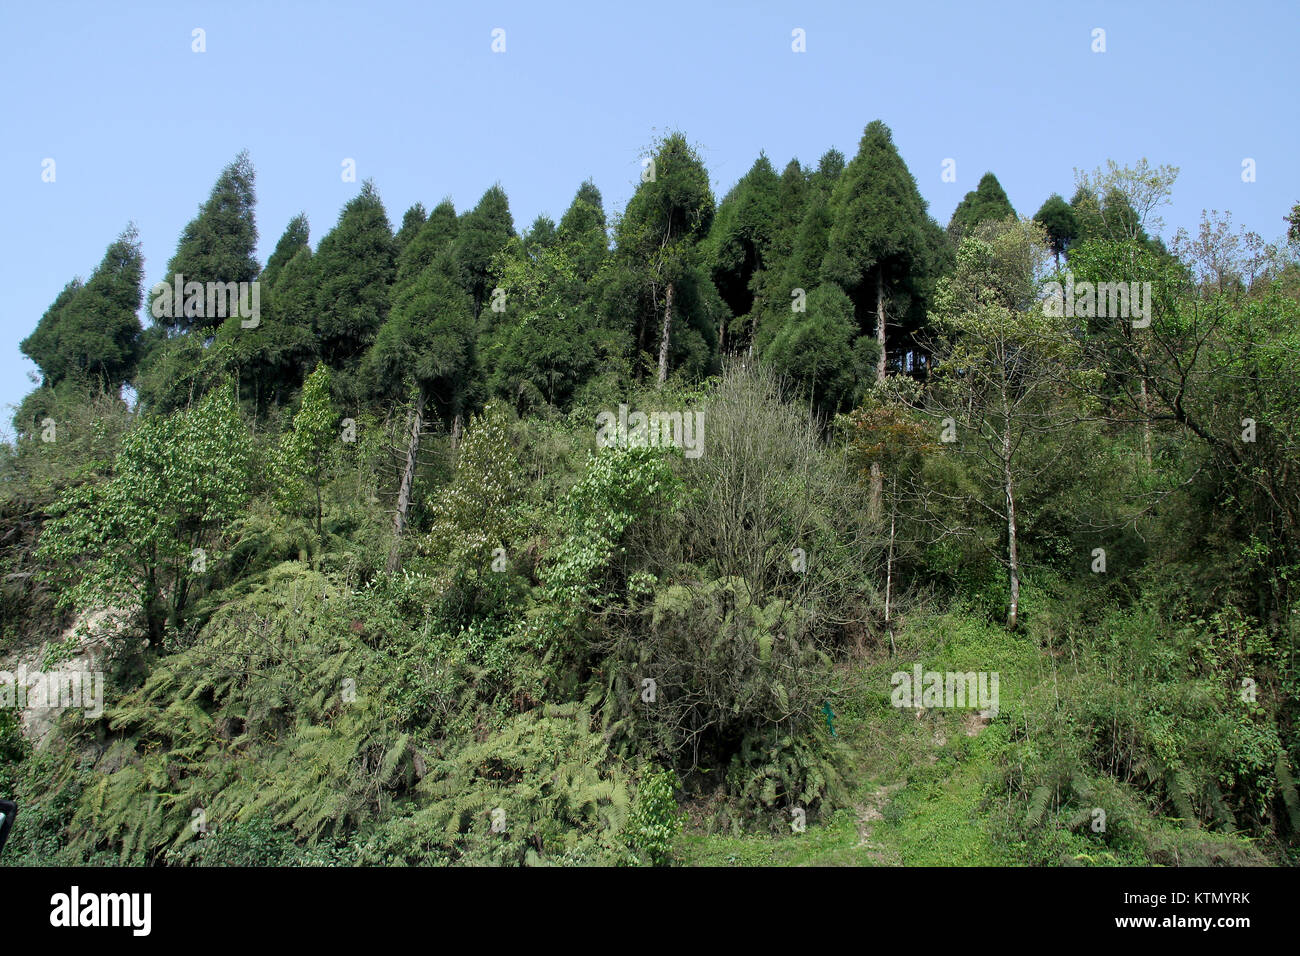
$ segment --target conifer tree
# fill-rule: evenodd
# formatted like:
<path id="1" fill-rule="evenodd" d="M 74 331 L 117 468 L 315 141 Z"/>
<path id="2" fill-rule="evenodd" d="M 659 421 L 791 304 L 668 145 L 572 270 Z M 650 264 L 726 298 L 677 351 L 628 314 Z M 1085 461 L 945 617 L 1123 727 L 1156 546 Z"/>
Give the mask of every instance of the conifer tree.
<path id="1" fill-rule="evenodd" d="M 521 246 L 523 253 L 531 258 L 535 258 L 556 242 L 557 226 L 549 216 L 541 213 L 521 238 Z"/>
<path id="2" fill-rule="evenodd" d="M 404 213 L 401 225 L 394 237 L 394 245 L 395 251 L 399 256 L 406 246 L 420 230 L 427 220 L 427 213 L 422 203 L 417 202 Z"/>
<path id="3" fill-rule="evenodd" d="M 471 298 L 475 319 L 480 313 L 483 305 L 494 286 L 493 258 L 501 252 L 514 234 L 514 226 L 506 194 L 499 184 L 488 189 L 474 208 L 462 216 L 454 243 L 455 256 L 463 287 Z"/>
<path id="4" fill-rule="evenodd" d="M 1035 215 L 1033 219 L 1043 227 L 1048 239 L 1049 246 L 1054 254 L 1057 269 L 1060 270 L 1060 258 L 1067 250 L 1078 234 L 1078 226 L 1073 209 L 1060 195 L 1054 193 L 1043 204 Z"/>
<path id="5" fill-rule="evenodd" d="M 289 222 L 259 277 L 265 296 L 272 289 L 285 265 L 303 248 L 308 247 L 310 235 L 309 224 L 305 213 L 300 213 Z"/>
<path id="6" fill-rule="evenodd" d="M 801 300 L 821 284 L 820 273 L 826 255 L 833 218 L 831 203 L 834 187 L 844 169 L 843 154 L 833 149 L 823 155 L 816 170 L 809 178 L 802 221 L 797 225 L 792 246 L 785 258 L 783 270 L 763 284 L 771 293 L 771 302 L 754 340 L 760 354 L 764 353 L 785 327 Z"/>
<path id="7" fill-rule="evenodd" d="M 308 222 L 301 213 L 289 223 L 260 277 L 260 314 L 255 324 L 249 324 L 239 315 L 227 319 L 216 332 L 214 340 L 200 361 L 210 370 L 207 378 L 217 380 L 232 376 L 238 384 L 240 398 L 248 401 L 259 415 L 273 406 L 288 403 L 316 359 L 317 349 L 311 323 L 315 297 L 314 276 L 308 274 L 311 261 Z"/>
<path id="8" fill-rule="evenodd" d="M 389 558 L 389 569 L 395 571 L 400 565 L 399 542 L 406 526 L 420 442 L 425 425 L 425 411 L 431 400 L 443 421 L 458 423 L 466 407 L 474 361 L 474 319 L 472 302 L 460 285 L 457 264 L 451 250 L 446 250 L 416 276 L 402 283 L 395 291 L 392 308 L 366 357 L 362 375 L 374 389 L 391 397 L 408 382 L 416 388 L 407 450 L 399 492 L 394 525 L 395 542 Z"/>
<path id="9" fill-rule="evenodd" d="M 855 343 L 860 338 L 873 343 L 869 337 L 859 335 L 851 301 L 835 283 L 822 283 L 808 295 L 805 309 L 792 315 L 763 353 L 763 357 L 774 369 L 808 396 L 821 414 L 831 414 L 842 409 L 853 396 L 856 382 L 853 358 Z"/>
<path id="10" fill-rule="evenodd" d="M 955 242 L 981 222 L 1003 220 L 1016 217 L 1016 213 L 999 182 L 992 172 L 986 172 L 981 178 L 976 189 L 967 193 L 955 209 L 947 230 L 951 239 Z"/>
<path id="11" fill-rule="evenodd" d="M 322 239 L 312 261 L 317 283 L 314 324 L 321 356 L 333 370 L 346 372 L 354 370 L 388 315 L 390 287 L 394 278 L 396 257 L 391 229 L 383 204 L 372 181 L 367 179 L 358 195 L 346 204 L 335 228 Z"/>
<path id="12" fill-rule="evenodd" d="M 115 393 L 134 373 L 141 346 L 141 325 L 137 314 L 142 300 L 143 261 L 136 229 L 131 225 L 108 247 L 101 262 L 84 285 L 75 279 L 64 287 L 31 334 L 20 343 L 20 349 L 39 366 L 45 384 L 53 387 L 70 378 Z"/>
<path id="13" fill-rule="evenodd" d="M 894 145 L 889 128 L 877 119 L 866 127 L 857 153 L 838 180 L 832 200 L 833 224 L 822 269 L 823 277 L 840 285 L 854 303 L 856 317 L 865 332 L 868 319 L 873 319 L 879 351 L 876 372 L 877 381 L 884 381 L 888 349 L 889 300 L 894 299 L 902 310 L 917 307 L 931 287 L 941 241 L 914 180 Z"/>
<path id="14" fill-rule="evenodd" d="M 585 284 L 594 279 L 609 256 L 609 238 L 602 196 L 599 189 L 588 179 L 579 188 L 569 207 L 561 218 L 556 232 L 561 241 L 568 243 L 575 270 L 575 277 Z"/>
<path id="15" fill-rule="evenodd" d="M 420 228 L 403 248 L 397 258 L 395 288 L 414 279 L 436 258 L 451 247 L 458 229 L 458 221 L 452 202 L 448 199 L 439 203 Z"/>
<path id="16" fill-rule="evenodd" d="M 183 275 L 185 282 L 209 283 L 250 282 L 257 278 L 260 268 L 255 256 L 257 233 L 254 214 L 255 198 L 255 174 L 247 152 L 242 152 L 222 172 L 197 217 L 184 228 L 175 253 L 167 267 L 166 282 L 174 282 L 177 275 Z M 209 315 L 186 315 L 182 304 L 173 302 L 170 316 L 156 318 L 159 323 L 172 331 L 209 330 L 221 324 L 221 317 Z"/>
<path id="17" fill-rule="evenodd" d="M 772 229 L 777 217 L 780 181 L 764 153 L 724 198 L 714 219 L 704 251 L 715 286 L 732 314 L 739 319 L 751 313 L 755 300 L 754 278 L 766 263 L 768 249 L 772 240 Z M 725 327 L 719 329 L 719 346 L 723 348 L 726 332 Z"/>
<path id="18" fill-rule="evenodd" d="M 630 200 L 616 230 L 618 249 L 626 264 L 640 276 L 639 283 L 648 294 L 649 314 L 643 308 L 638 318 L 637 348 L 645 348 L 655 319 L 660 317 L 658 341 L 658 382 L 662 385 L 667 379 L 673 336 L 676 292 L 698 264 L 697 243 L 707 235 L 715 213 L 713 197 L 704 165 L 681 133 L 672 133 L 659 140 L 650 171 Z M 687 312 L 686 317 L 708 321 L 708 317 Z M 692 289 L 700 288 L 692 276 Z"/>
<path id="19" fill-rule="evenodd" d="M 298 508 L 310 503 L 318 539 L 323 541 L 323 490 L 329 450 L 337 435 L 336 428 L 338 417 L 330 398 L 330 374 L 327 366 L 320 364 L 304 383 L 300 405 L 289 430 L 281 437 L 278 454 L 272 464 L 276 480 L 275 492 L 278 500 L 287 507 Z"/>

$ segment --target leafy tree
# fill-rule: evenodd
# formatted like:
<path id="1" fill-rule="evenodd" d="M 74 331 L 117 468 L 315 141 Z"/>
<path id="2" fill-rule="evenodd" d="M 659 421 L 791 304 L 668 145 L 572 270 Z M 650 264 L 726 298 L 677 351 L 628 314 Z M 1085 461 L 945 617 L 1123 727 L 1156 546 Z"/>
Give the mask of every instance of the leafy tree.
<path id="1" fill-rule="evenodd" d="M 1144 241 L 1150 233 L 1158 232 L 1162 224 L 1155 211 L 1168 202 L 1179 171 L 1177 167 L 1166 165 L 1152 168 L 1145 157 L 1132 166 L 1121 166 L 1113 160 L 1107 160 L 1106 166 L 1089 172 L 1076 170 L 1076 193 L 1072 202 L 1086 238 L 1106 238 L 1114 240 Z"/>
<path id="2" fill-rule="evenodd" d="M 194 408 L 166 417 L 148 416 L 124 438 L 111 478 L 102 484 L 74 486 L 56 503 L 41 538 L 41 554 L 55 569 L 54 576 L 63 587 L 60 604 L 69 609 L 133 606 L 140 609 L 153 647 L 160 647 L 165 627 L 179 628 L 184 624 L 195 582 L 203 579 L 208 565 L 220 559 L 220 543 L 229 537 L 252 492 L 252 447 L 230 387 L 215 389 Z"/>
<path id="3" fill-rule="evenodd" d="M 293 419 L 291 428 L 281 438 L 273 468 L 276 484 L 275 491 L 280 503 L 291 509 L 301 508 L 307 502 L 312 502 L 317 536 L 323 543 L 323 492 L 330 449 L 337 437 L 336 429 L 338 416 L 330 397 L 330 373 L 328 367 L 321 363 L 303 385 L 300 407 Z"/>
<path id="4" fill-rule="evenodd" d="M 678 808 L 674 793 L 681 785 L 674 771 L 652 768 L 642 776 L 626 828 L 630 850 L 638 860 L 642 858 L 652 866 L 665 866 L 671 862 L 675 838 L 681 829 L 684 816 Z"/>
<path id="5" fill-rule="evenodd" d="M 497 403 L 489 403 L 482 415 L 471 419 L 457 454 L 453 479 L 430 505 L 431 519 L 429 533 L 421 541 L 421 551 L 440 566 L 451 570 L 449 575 L 462 595 L 465 614 L 472 618 L 481 597 L 500 579 L 501 566 L 493 567 L 500 550 L 510 547 L 518 531 L 518 463 L 509 435 L 509 416 Z"/>
<path id="6" fill-rule="evenodd" d="M 1006 626 L 1015 630 L 1020 617 L 1022 484 L 1039 469 L 1033 458 L 1043 435 L 1059 427 L 1063 407 L 1055 400 L 1070 382 L 1070 372 L 1080 367 L 1078 343 L 1071 333 L 1072 319 L 1048 316 L 1037 293 L 1047 244 L 1040 226 L 1028 221 L 986 223 L 964 238 L 958 250 L 956 270 L 940 280 L 931 317 L 940 332 L 927 409 L 956 439 L 950 446 L 967 465 L 975 484 L 970 494 L 973 512 L 995 515 L 1002 522 L 1003 536 L 998 558 L 1006 569 L 1009 593 Z"/>

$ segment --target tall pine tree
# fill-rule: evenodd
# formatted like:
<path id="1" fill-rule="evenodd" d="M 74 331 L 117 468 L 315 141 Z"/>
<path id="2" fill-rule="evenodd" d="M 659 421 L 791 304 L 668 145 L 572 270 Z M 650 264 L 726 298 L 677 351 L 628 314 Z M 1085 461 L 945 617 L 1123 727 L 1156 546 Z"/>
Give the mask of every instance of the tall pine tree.
<path id="1" fill-rule="evenodd" d="M 662 385 L 666 380 L 673 352 L 699 352 L 702 344 L 711 364 L 716 347 L 716 324 L 722 317 L 721 310 L 710 306 L 696 272 L 699 267 L 698 243 L 708 234 L 716 210 L 704 164 L 679 131 L 660 139 L 649 171 L 630 200 L 616 230 L 617 246 L 625 264 L 636 274 L 642 295 L 637 323 L 637 349 L 643 351 L 657 338 L 658 367 L 657 380 Z M 684 309 L 685 302 L 675 302 L 678 293 L 689 285 L 693 308 Z M 682 342 L 675 342 L 673 330 L 676 321 Z M 707 331 L 707 344 L 693 340 Z M 704 281 L 712 291 L 712 284 L 705 275 Z"/>
<path id="2" fill-rule="evenodd" d="M 132 377 L 139 357 L 141 329 L 138 313 L 142 299 L 143 261 L 136 227 L 130 225 L 107 249 L 103 258 L 84 286 L 76 279 L 65 287 L 42 318 L 33 332 L 20 343 L 20 349 L 40 367 L 44 385 L 54 387 L 70 379 L 115 393 Z"/>
<path id="3" fill-rule="evenodd" d="M 1002 187 L 992 172 L 986 172 L 980 180 L 976 189 L 967 193 L 955 209 L 947 230 L 950 238 L 956 243 L 976 226 L 985 221 L 1000 221 L 1016 217 L 1016 213 Z"/>
<path id="4" fill-rule="evenodd" d="M 392 232 L 383 204 L 371 180 L 367 180 L 358 195 L 345 205 L 335 228 L 322 239 L 313 260 L 317 284 L 315 303 L 314 327 L 322 359 L 344 380 L 352 374 L 388 315 L 390 288 L 394 278 L 396 257 Z M 355 383 L 344 383 L 341 391 L 348 393 L 355 390 Z"/>
<path id="5" fill-rule="evenodd" d="M 503 189 L 497 184 L 488 189 L 474 208 L 462 216 L 454 244 L 455 255 L 462 285 L 471 298 L 476 319 L 494 285 L 493 260 L 506 246 L 515 233 L 507 197 Z"/>

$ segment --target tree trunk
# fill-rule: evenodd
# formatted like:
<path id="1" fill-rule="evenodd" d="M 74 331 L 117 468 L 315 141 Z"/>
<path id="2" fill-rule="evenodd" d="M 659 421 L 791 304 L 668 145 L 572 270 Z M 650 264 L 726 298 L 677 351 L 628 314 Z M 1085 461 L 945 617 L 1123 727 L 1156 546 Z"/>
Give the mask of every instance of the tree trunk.
<path id="1" fill-rule="evenodd" d="M 1149 400 L 1146 375 L 1141 377 L 1140 388 L 1140 400 L 1142 405 L 1143 427 L 1143 449 L 1146 466 L 1149 470 L 1152 465 L 1152 436 Z"/>
<path id="2" fill-rule="evenodd" d="M 667 377 L 669 348 L 672 318 L 672 305 L 674 290 L 673 283 L 669 282 L 666 288 L 666 300 L 659 355 L 658 385 L 662 386 L 666 381 Z"/>
<path id="3" fill-rule="evenodd" d="M 886 319 L 883 276 L 883 272 L 877 271 L 877 308 L 876 337 L 880 352 L 877 362 L 877 382 L 884 382 L 886 375 Z"/>
<path id="4" fill-rule="evenodd" d="M 1007 621 L 1007 628 L 1014 631 L 1017 625 L 1020 582 L 1018 559 L 1018 540 L 1014 483 L 1010 461 L 1011 451 L 1011 437 L 1009 427 L 1004 425 L 1002 440 L 1004 489 L 1007 513 L 1008 551 L 1008 562 L 1010 597 Z"/>
<path id="5" fill-rule="evenodd" d="M 877 360 L 876 373 L 877 383 L 883 383 L 885 379 L 885 355 L 886 343 L 885 330 L 886 320 L 883 277 L 883 273 L 877 271 L 876 297 L 877 299 L 876 337 L 879 348 L 879 356 Z M 883 493 L 883 477 L 879 466 L 873 462 L 871 469 L 871 493 L 869 505 L 871 518 L 880 516 Z"/>
<path id="6" fill-rule="evenodd" d="M 412 412 L 411 420 L 412 424 L 405 464 L 396 507 L 394 530 L 395 538 L 385 567 L 389 573 L 396 573 L 401 567 L 400 545 L 402 536 L 406 525 L 423 423 L 423 412 L 426 401 L 426 388 L 421 384 L 415 407 Z"/>
<path id="7" fill-rule="evenodd" d="M 897 480 L 895 476 L 893 483 L 891 498 L 891 520 L 889 545 L 887 561 L 886 585 L 884 611 L 885 627 L 889 640 L 891 657 L 896 656 L 896 650 L 891 619 L 892 567 L 895 543 L 896 513 L 896 490 Z"/>
<path id="8" fill-rule="evenodd" d="M 156 545 L 150 549 L 148 566 L 146 570 L 146 588 L 141 602 L 149 634 L 150 646 L 157 650 L 162 646 L 165 634 L 166 609 L 157 584 L 156 561 Z"/>

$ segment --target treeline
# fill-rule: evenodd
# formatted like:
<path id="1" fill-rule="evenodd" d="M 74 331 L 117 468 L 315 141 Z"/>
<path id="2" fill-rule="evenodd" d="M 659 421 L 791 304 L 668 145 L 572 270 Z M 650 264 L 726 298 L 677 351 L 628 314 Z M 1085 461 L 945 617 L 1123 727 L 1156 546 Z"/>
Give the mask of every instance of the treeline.
<path id="1" fill-rule="evenodd" d="M 368 181 L 313 250 L 305 215 L 290 221 L 264 266 L 257 262 L 254 169 L 244 153 L 222 172 L 207 201 L 183 232 L 162 283 L 259 283 L 259 320 L 176 303 L 158 313 L 158 295 L 145 296 L 139 239 L 133 227 L 123 231 L 88 280 L 72 279 L 20 347 L 40 368 L 41 384 L 14 416 L 19 436 L 36 434 L 59 392 L 136 390 L 143 411 L 165 413 L 190 405 L 216 382 L 234 379 L 242 402 L 261 416 L 292 403 L 309 372 L 320 362 L 331 368 L 336 398 L 350 408 L 381 407 L 416 385 L 447 429 L 493 396 L 505 399 L 521 412 L 544 405 L 566 408 L 581 385 L 602 374 L 663 382 L 671 372 L 694 381 L 716 372 L 724 354 L 755 354 L 813 393 L 824 411 L 845 410 L 887 371 L 923 371 L 928 361 L 926 313 L 936 280 L 952 267 L 957 241 L 980 223 L 1016 215 L 991 172 L 961 201 L 945 231 L 932 219 L 884 124 L 870 123 L 851 162 L 832 148 L 811 168 L 792 159 L 779 174 L 764 155 L 718 204 L 698 155 L 680 133 L 661 139 L 627 208 L 610 223 L 597 187 L 584 182 L 558 223 L 544 215 L 517 233 L 504 189 L 493 185 L 472 209 L 457 213 L 450 201 L 407 209 L 395 233 L 375 185 Z M 1137 218 L 1121 190 L 1099 195 L 1082 186 L 1069 204 L 1053 195 L 1037 214 L 1058 256 L 1072 244 Z"/>

